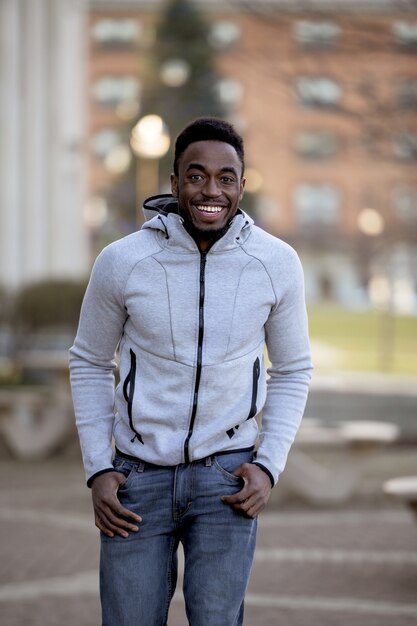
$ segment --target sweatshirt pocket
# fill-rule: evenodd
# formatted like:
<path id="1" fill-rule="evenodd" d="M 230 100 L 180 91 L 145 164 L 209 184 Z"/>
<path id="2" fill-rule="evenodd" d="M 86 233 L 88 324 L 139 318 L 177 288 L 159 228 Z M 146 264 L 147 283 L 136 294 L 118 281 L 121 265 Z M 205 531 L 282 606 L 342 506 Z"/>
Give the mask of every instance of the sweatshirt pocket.
<path id="1" fill-rule="evenodd" d="M 256 415 L 257 411 L 257 405 L 258 385 L 260 373 L 260 361 L 258 356 L 253 364 L 252 385 L 252 394 L 250 411 L 248 415 L 247 419 L 250 419 Z"/>
<path id="2" fill-rule="evenodd" d="M 258 387 L 260 372 L 260 360 L 258 356 L 254 362 L 253 366 L 252 377 L 252 388 L 251 403 L 249 413 L 246 420 L 253 418 L 257 412 L 257 403 Z M 231 439 L 239 428 L 239 424 L 225 432 L 228 434 L 226 435 Z"/>
<path id="3" fill-rule="evenodd" d="M 131 364 L 129 372 L 124 381 L 123 386 L 123 395 L 127 403 L 127 409 L 129 421 L 130 429 L 134 432 L 134 436 L 131 441 L 132 443 L 136 438 L 141 442 L 139 443 L 145 444 L 141 435 L 135 428 L 133 424 L 133 418 L 132 411 L 135 388 L 136 372 L 136 355 L 131 348 L 130 350 L 130 356 Z"/>

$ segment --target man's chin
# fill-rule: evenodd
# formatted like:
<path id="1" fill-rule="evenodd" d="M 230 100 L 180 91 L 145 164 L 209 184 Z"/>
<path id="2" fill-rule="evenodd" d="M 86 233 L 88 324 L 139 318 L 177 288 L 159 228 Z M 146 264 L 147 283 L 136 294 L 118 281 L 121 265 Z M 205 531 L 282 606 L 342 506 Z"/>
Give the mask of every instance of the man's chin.
<path id="1" fill-rule="evenodd" d="M 228 229 L 229 225 L 227 224 L 223 226 L 219 227 L 214 226 L 209 226 L 206 228 L 200 228 L 193 223 L 185 222 L 185 226 L 188 233 L 196 240 L 215 241 L 220 238 L 225 234 Z"/>

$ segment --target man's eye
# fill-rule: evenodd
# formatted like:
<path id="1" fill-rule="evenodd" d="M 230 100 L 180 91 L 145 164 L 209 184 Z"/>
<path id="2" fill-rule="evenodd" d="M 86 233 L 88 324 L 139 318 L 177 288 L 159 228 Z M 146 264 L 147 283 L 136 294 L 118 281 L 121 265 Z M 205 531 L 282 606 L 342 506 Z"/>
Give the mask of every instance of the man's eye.
<path id="1" fill-rule="evenodd" d="M 221 181 L 224 183 L 229 184 L 233 183 L 234 181 L 234 179 L 230 177 L 224 176 L 226 177 L 222 177 Z"/>
<path id="2" fill-rule="evenodd" d="M 202 175 L 198 174 L 191 174 L 189 177 L 190 180 L 195 181 L 199 181 L 203 179 Z"/>

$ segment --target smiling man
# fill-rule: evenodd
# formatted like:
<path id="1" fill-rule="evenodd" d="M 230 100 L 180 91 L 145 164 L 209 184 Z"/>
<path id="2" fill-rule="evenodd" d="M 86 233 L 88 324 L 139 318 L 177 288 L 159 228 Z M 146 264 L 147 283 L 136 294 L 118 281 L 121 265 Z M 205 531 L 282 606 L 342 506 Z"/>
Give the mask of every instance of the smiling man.
<path id="1" fill-rule="evenodd" d="M 218 239 L 226 232 L 229 222 L 235 215 L 243 195 L 245 180 L 243 176 L 243 146 L 239 156 L 235 147 L 223 141 L 215 140 L 197 141 L 192 143 L 181 153 L 182 148 L 188 136 L 185 131 L 184 138 L 180 137 L 177 143 L 177 150 L 174 165 L 174 173 L 171 177 L 172 194 L 178 198 L 178 212 L 184 220 L 184 225 L 188 232 L 198 243 L 200 250 L 206 251 L 214 241 Z"/>
<path id="2" fill-rule="evenodd" d="M 70 354 L 71 385 L 87 481 L 92 490 L 96 525 L 101 531 L 100 579 L 103 626 L 164 626 L 177 581 L 177 546 L 183 545 L 185 560 L 183 592 L 190 626 L 238 626 L 243 624 L 244 599 L 255 549 L 256 521 L 281 473 L 304 412 L 311 371 L 302 271 L 296 253 L 287 244 L 259 229 L 239 206 L 245 189 L 243 140 L 229 123 L 214 118 L 200 118 L 186 127 L 177 138 L 170 194 L 147 199 L 143 207 L 147 220 L 141 230 L 105 248 L 96 261 L 82 307 L 78 332 Z M 120 383 L 114 388 L 115 350 L 120 354 Z M 271 364 L 266 375 L 264 364 L 265 343 Z M 255 418 L 262 412 L 262 426 Z"/>

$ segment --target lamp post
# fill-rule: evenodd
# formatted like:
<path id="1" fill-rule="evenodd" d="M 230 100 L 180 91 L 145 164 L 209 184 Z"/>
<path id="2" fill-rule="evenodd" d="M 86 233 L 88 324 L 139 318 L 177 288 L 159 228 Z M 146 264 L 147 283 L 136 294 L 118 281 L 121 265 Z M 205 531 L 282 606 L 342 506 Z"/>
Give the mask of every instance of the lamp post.
<path id="1" fill-rule="evenodd" d="M 157 194 L 159 190 L 159 161 L 168 151 L 170 144 L 170 137 L 167 127 L 161 117 L 154 115 L 146 115 L 138 121 L 132 130 L 130 142 L 133 151 L 137 158 L 136 189 L 136 195 L 137 211 L 136 215 L 138 227 L 142 224 L 141 212 L 138 210 L 142 200 L 148 197 Z"/>
<path id="2" fill-rule="evenodd" d="M 380 369 L 386 371 L 392 370 L 395 354 L 395 322 L 393 314 L 393 297 L 389 263 L 389 259 L 385 260 L 383 255 L 388 253 L 381 247 L 387 243 L 385 220 L 378 210 L 370 208 L 365 208 L 358 214 L 358 227 L 361 233 L 380 245 L 371 246 L 372 253 L 380 253 L 380 271 L 372 277 L 368 287 L 368 291 L 373 305 L 380 311 L 379 320 L 379 329 L 378 338 L 379 348 L 378 353 Z"/>

